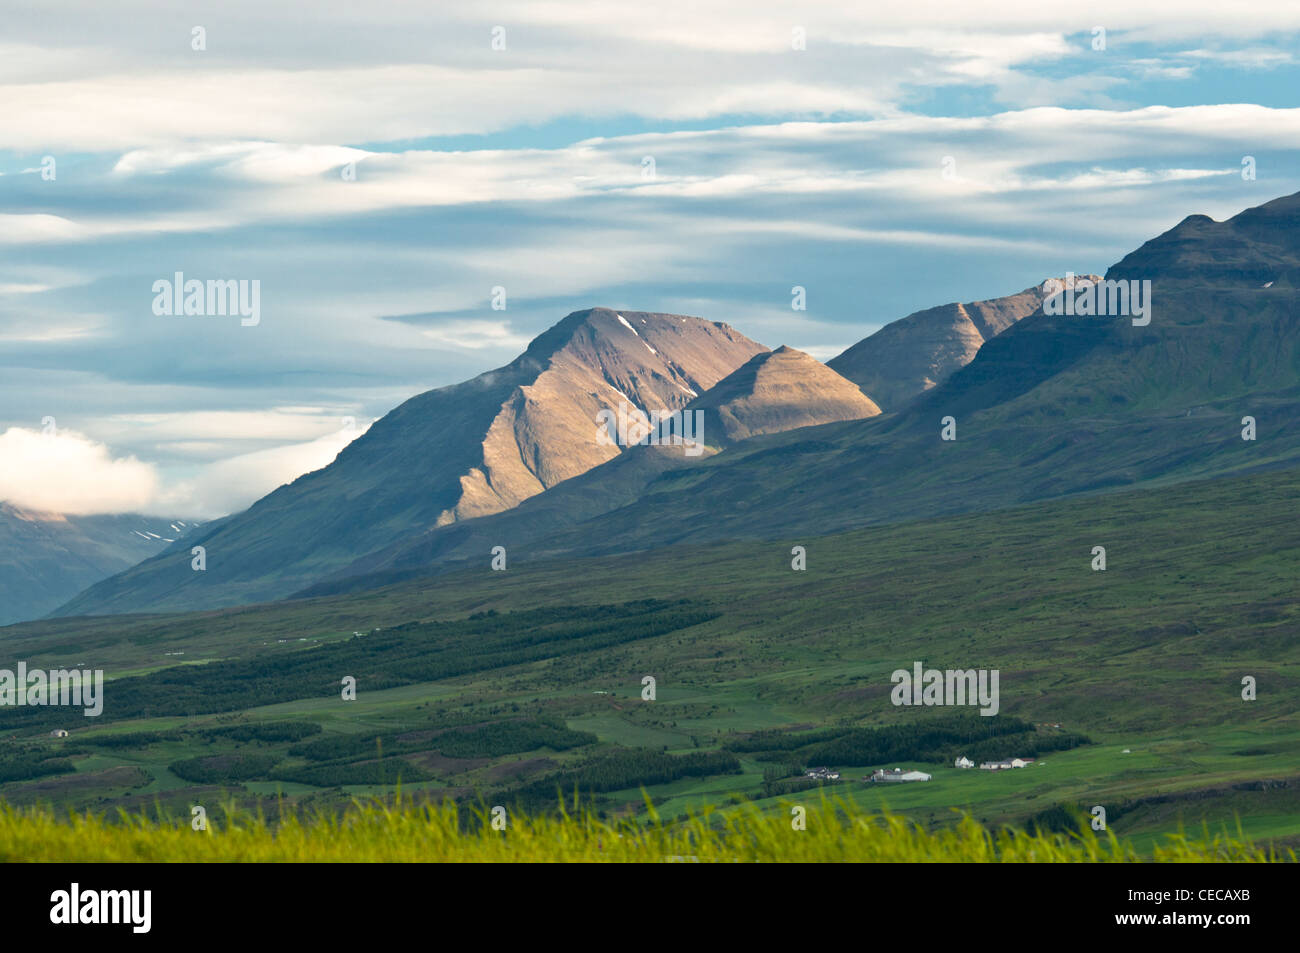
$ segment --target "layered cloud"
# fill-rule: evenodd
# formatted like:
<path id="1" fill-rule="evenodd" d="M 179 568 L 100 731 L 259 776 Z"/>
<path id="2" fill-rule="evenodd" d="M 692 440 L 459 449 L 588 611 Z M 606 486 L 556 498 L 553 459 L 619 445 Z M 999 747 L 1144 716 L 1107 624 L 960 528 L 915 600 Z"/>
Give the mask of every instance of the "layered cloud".
<path id="1" fill-rule="evenodd" d="M 832 116 L 892 114 L 906 103 L 905 91 L 983 84 L 1002 106 L 1111 104 L 1133 95 L 1122 87 L 1154 69 L 1187 79 L 1208 63 L 1266 70 L 1288 61 L 1287 35 L 1300 29 L 1300 10 L 1285 1 L 1252 4 L 1249 17 L 1211 0 L 1189 0 L 1176 11 L 1109 0 L 1088 5 L 1030 2 L 977 5 L 925 2 L 892 6 L 837 1 L 802 10 L 785 2 L 612 4 L 573 2 L 468 3 L 429 8 L 401 1 L 366 4 L 363 17 L 351 3 L 313 3 L 310 23 L 289 5 L 234 1 L 177 8 L 160 0 L 132 3 L 105 19 L 91 1 L 52 3 L 6 20 L 6 43 L 0 50 L 0 95 L 6 103 L 6 145 L 17 150 L 124 150 L 144 144 L 260 138 L 325 143 L 387 142 L 437 136 L 491 133 L 573 117 L 683 121 L 742 115 Z M 1106 30 L 1105 49 L 1093 48 L 1097 30 Z"/>
<path id="2" fill-rule="evenodd" d="M 637 200 L 636 213 L 662 214 L 674 200 L 723 201 L 769 196 L 857 198 L 894 205 L 904 202 L 934 203 L 985 195 L 1003 198 L 1029 190 L 1082 191 L 1090 199 L 1109 189 L 1238 173 L 1242 155 L 1300 150 L 1300 110 L 1248 105 L 1149 107 L 1127 111 L 1039 108 L 981 117 L 912 117 L 824 123 L 796 122 L 587 140 L 563 148 L 462 151 L 409 150 L 397 152 L 265 142 L 224 143 L 207 147 L 131 150 L 106 169 L 82 168 L 68 184 L 40 183 L 34 172 L 13 186 L 42 210 L 1 215 L 0 243 L 65 245 L 129 236 L 228 230 L 279 223 L 307 223 L 406 210 L 510 204 L 547 205 L 601 198 Z M 502 258 L 518 254 L 518 244 L 507 232 L 494 244 Z M 983 210 L 960 204 L 951 213 L 979 221 Z M 1277 162 L 1265 175 L 1274 177 L 1286 167 Z M 33 284 L 9 286 L 16 290 L 43 290 Z M 592 226 L 604 223 L 597 210 Z"/>

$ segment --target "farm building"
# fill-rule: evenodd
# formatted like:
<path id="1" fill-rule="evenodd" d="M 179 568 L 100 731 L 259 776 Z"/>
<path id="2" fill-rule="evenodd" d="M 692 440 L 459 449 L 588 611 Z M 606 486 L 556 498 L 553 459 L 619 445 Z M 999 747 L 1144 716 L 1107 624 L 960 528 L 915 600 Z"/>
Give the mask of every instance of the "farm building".
<path id="1" fill-rule="evenodd" d="M 962 769 L 974 768 L 975 764 L 974 762 L 964 756 L 959 756 L 955 762 L 955 767 Z"/>
<path id="2" fill-rule="evenodd" d="M 1011 758 L 993 762 L 985 762 L 980 764 L 980 769 L 985 770 L 1001 770 L 1019 768 L 1024 768 L 1035 760 L 1032 758 Z"/>
<path id="3" fill-rule="evenodd" d="M 886 769 L 879 769 L 873 772 L 869 779 L 872 782 L 894 782 L 927 781 L 931 779 L 932 775 L 916 770 L 904 771 L 898 767 L 892 770 Z"/>

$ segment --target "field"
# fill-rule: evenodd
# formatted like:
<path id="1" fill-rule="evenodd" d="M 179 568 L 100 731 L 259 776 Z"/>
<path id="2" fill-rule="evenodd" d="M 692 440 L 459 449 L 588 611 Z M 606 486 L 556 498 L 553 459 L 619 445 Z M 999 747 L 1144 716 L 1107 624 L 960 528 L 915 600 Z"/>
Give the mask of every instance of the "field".
<path id="1" fill-rule="evenodd" d="M 527 562 L 501 573 L 484 568 L 350 595 L 182 615 L 57 620 L 3 628 L 7 658 L 41 668 L 103 668 L 108 678 L 102 717 L 56 708 L 0 709 L 0 794 L 13 805 L 96 811 L 117 808 L 185 818 L 199 804 L 221 825 L 231 804 L 263 812 L 273 822 L 344 811 L 355 797 L 393 797 L 397 784 L 416 805 L 504 805 L 542 820 L 563 790 L 602 823 L 648 823 L 647 800 L 665 821 L 703 813 L 780 821 L 791 798 L 835 797 L 855 811 L 896 811 L 936 837 L 960 830 L 959 810 L 975 825 L 1056 825 L 1075 812 L 1105 807 L 1109 832 L 1146 858 L 1181 828 L 1287 848 L 1300 844 L 1300 613 L 1293 592 L 1300 561 L 1300 473 L 1281 471 L 860 530 L 832 537 L 682 548 L 608 559 Z M 998 669 L 1002 683 L 999 714 L 983 720 L 973 709 L 898 707 L 890 701 L 890 673 L 918 661 L 928 668 Z M 980 743 L 992 757 L 1039 756 L 1025 769 L 997 772 L 955 769 L 952 744 L 907 748 L 908 731 L 949 724 L 978 733 L 981 721 L 1026 729 Z M 874 767 L 917 767 L 934 776 L 928 783 L 876 785 L 861 781 Z M 843 775 L 819 792 L 799 775 L 822 764 Z M 869 729 L 885 729 L 893 747 L 855 747 Z M 808 760 L 820 751 L 864 751 L 841 761 Z M 807 547 L 807 570 L 790 569 L 794 545 Z M 1107 570 L 1090 569 L 1095 545 L 1107 547 Z M 342 677 L 356 678 L 356 700 L 341 699 Z M 1257 680 L 1257 699 L 1241 698 L 1245 676 Z M 655 699 L 642 698 L 644 676 L 655 678 Z M 874 751 L 913 752 L 882 760 Z"/>

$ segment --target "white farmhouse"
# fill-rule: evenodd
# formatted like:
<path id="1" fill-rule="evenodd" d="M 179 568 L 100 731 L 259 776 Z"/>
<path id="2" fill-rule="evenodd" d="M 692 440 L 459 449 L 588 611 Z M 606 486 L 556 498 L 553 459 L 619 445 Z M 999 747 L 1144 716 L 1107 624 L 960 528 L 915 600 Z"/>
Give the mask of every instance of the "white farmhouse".
<path id="1" fill-rule="evenodd" d="M 869 779 L 873 782 L 896 782 L 927 781 L 931 780 L 931 775 L 917 770 L 905 771 L 899 768 L 891 770 L 885 769 L 879 769 L 873 772 Z"/>
<path id="2" fill-rule="evenodd" d="M 955 767 L 962 769 L 969 769 L 975 766 L 974 762 L 964 756 L 959 756 L 955 762 Z"/>
<path id="3" fill-rule="evenodd" d="M 838 780 L 840 777 L 840 773 L 831 770 L 825 767 L 816 767 L 805 771 L 805 777 L 818 780 Z"/>
<path id="4" fill-rule="evenodd" d="M 979 767 L 983 770 L 1004 770 L 1018 768 L 1023 768 L 1035 760 L 1031 758 L 1026 759 L 1020 758 L 1012 758 L 999 761 L 987 762 L 981 763 Z"/>

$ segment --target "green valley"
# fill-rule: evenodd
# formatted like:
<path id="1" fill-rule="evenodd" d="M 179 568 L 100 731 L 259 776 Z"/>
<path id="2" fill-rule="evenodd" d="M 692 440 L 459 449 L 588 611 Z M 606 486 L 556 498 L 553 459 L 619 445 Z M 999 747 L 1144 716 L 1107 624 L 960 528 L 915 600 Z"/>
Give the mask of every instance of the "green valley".
<path id="1" fill-rule="evenodd" d="M 537 560 L 500 572 L 481 567 L 358 593 L 188 614 L 51 620 L 6 628 L 9 650 L 31 666 L 104 668 L 105 714 L 94 720 L 59 709 L 0 709 L 8 801 L 73 807 L 220 811 L 227 800 L 272 811 L 342 808 L 353 796 L 401 791 L 419 798 L 537 806 L 575 797 L 608 814 L 644 814 L 643 787 L 662 816 L 746 800 L 767 811 L 822 787 L 865 808 L 889 807 L 930 826 L 950 825 L 957 807 L 988 823 L 1028 824 L 1103 805 L 1113 831 L 1149 846 L 1181 826 L 1230 830 L 1282 844 L 1300 844 L 1300 611 L 1292 599 L 1300 552 L 1300 472 L 1289 469 L 884 526 L 820 538 L 691 546 L 601 558 Z M 928 667 L 999 669 L 1002 704 L 998 715 L 890 704 L 890 673 L 919 661 Z M 968 749 L 972 758 L 1038 757 L 1013 771 L 958 770 L 951 757 Z M 902 766 L 933 774 L 928 782 L 884 785 L 861 781 L 873 768 Z M 820 784 L 801 775 L 823 764 L 842 778 Z M 1242 680 L 1249 675 L 1259 686 L 1256 700 L 1242 700 Z M 908 748 L 917 730 L 949 739 Z M 795 545 L 806 547 L 806 571 L 790 568 Z M 1108 551 L 1105 572 L 1090 567 L 1096 545 Z M 356 678 L 356 700 L 341 698 L 344 676 Z M 654 678 L 654 700 L 643 698 L 645 676 Z"/>

